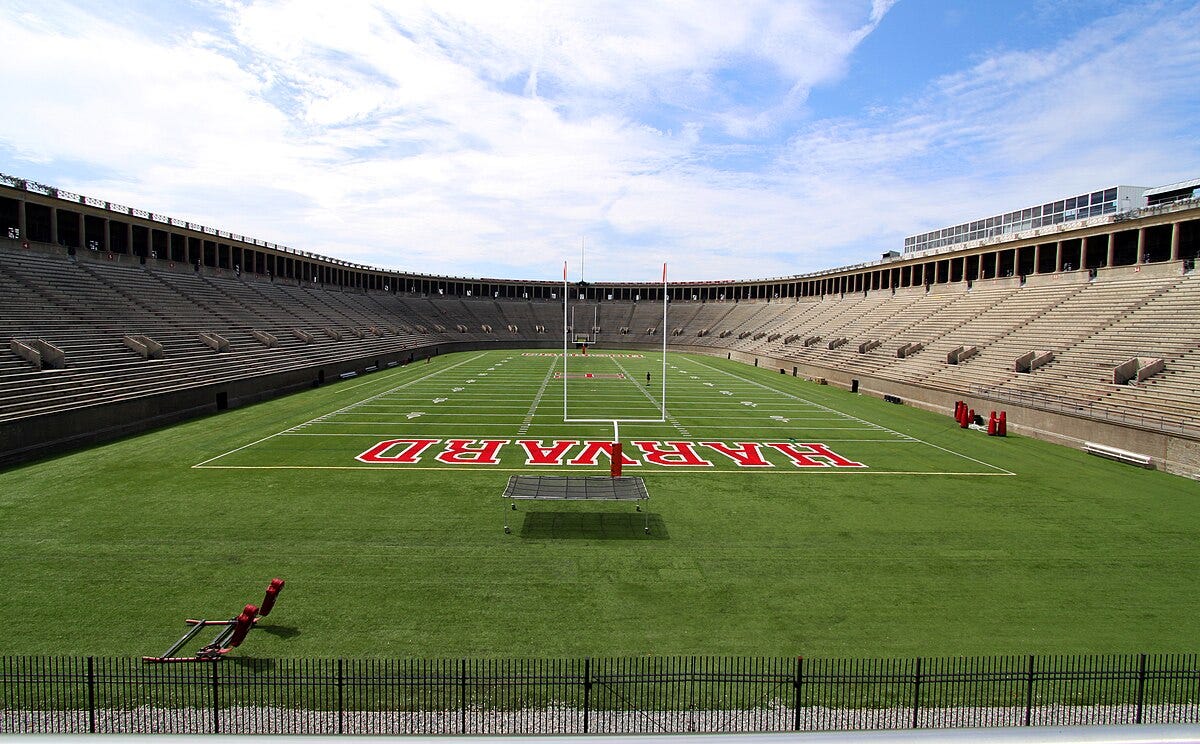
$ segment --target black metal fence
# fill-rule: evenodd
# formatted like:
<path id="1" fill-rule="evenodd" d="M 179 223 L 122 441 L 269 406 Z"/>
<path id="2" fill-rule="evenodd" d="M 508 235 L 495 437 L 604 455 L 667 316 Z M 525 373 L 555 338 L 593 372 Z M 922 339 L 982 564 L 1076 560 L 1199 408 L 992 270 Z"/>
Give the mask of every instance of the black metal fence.
<path id="1" fill-rule="evenodd" d="M 1196 654 L 1144 655 L 1026 656 L 860 660 L 785 658 L 666 657 L 555 660 L 384 660 L 232 659 L 194 664 L 147 664 L 134 659 L 90 657 L 0 657 L 0 732 L 361 734 L 727 732 L 1200 722 L 1200 658 Z"/>

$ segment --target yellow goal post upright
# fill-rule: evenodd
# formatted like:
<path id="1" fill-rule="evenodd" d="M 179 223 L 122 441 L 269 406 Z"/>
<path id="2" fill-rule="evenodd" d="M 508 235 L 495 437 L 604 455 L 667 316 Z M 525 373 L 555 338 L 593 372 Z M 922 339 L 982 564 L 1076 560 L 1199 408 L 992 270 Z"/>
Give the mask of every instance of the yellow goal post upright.
<path id="1" fill-rule="evenodd" d="M 657 407 L 661 416 L 657 418 L 571 418 L 568 408 L 567 368 L 569 357 L 569 347 L 572 341 L 572 329 L 569 323 L 568 302 L 570 294 L 567 276 L 567 262 L 564 261 L 563 276 L 563 423 L 613 423 L 613 476 L 620 475 L 620 450 L 619 427 L 620 423 L 664 423 L 667 419 L 667 324 L 668 302 L 667 263 L 663 263 L 662 282 L 662 321 L 658 331 L 662 339 L 661 361 L 662 365 L 660 376 L 661 394 Z"/>

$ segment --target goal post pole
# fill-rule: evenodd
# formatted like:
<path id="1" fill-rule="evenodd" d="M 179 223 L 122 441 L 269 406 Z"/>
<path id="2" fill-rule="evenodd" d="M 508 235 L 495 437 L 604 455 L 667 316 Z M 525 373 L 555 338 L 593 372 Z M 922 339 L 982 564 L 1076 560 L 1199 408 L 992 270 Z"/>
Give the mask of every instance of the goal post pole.
<path id="1" fill-rule="evenodd" d="M 564 422 L 568 417 L 567 381 L 568 377 L 567 372 L 568 327 L 567 322 L 567 262 L 564 260 L 563 269 L 563 316 L 564 320 L 563 327 L 563 412 Z"/>
<path id="2" fill-rule="evenodd" d="M 662 332 L 662 361 L 661 384 L 662 388 L 661 399 L 661 412 L 664 422 L 667 416 L 667 401 L 666 399 L 667 389 L 667 312 L 668 306 L 667 263 L 664 262 L 662 278 L 663 282 L 663 319 L 661 328 Z"/>

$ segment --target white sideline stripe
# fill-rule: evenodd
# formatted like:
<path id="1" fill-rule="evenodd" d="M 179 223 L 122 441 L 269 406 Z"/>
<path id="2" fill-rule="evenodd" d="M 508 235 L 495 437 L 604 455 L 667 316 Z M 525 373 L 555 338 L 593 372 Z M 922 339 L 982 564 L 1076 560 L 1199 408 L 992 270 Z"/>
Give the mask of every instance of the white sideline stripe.
<path id="1" fill-rule="evenodd" d="M 656 477 L 671 475 L 693 475 L 699 472 L 752 475 L 781 475 L 808 476 L 820 474 L 836 475 L 917 475 L 940 476 L 999 477 L 1015 476 L 1010 472 L 996 472 L 992 473 L 941 471 L 879 471 L 866 468 L 812 468 L 788 470 L 776 470 L 740 468 L 722 469 L 700 466 L 689 466 L 672 469 L 652 466 L 649 471 L 641 471 Z M 576 473 L 610 473 L 609 469 L 562 468 L 550 469 L 521 467 L 511 468 L 494 466 L 478 467 L 391 465 L 371 465 L 320 466 L 300 465 L 249 466 L 245 465 L 206 465 L 205 469 L 262 470 L 356 470 L 368 472 L 389 469 L 416 471 L 510 472 L 531 474 L 536 473 L 561 475 L 565 472 Z"/>
<path id="2" fill-rule="evenodd" d="M 711 370 L 786 397 L 801 401 L 845 419 L 856 421 L 867 426 L 888 432 L 904 438 L 913 438 L 890 429 L 804 398 L 740 376 L 730 372 L 707 365 L 697 360 L 692 361 Z"/>
<path id="3" fill-rule="evenodd" d="M 380 433 L 370 432 L 348 433 L 318 433 L 293 432 L 276 435 L 282 437 L 333 437 L 386 438 L 395 436 L 395 432 Z M 835 442 L 839 443 L 906 444 L 924 444 L 918 440 L 912 439 L 903 440 L 897 439 L 838 439 L 822 438 L 822 443 Z M 420 432 L 425 436 L 445 436 L 458 438 L 460 435 L 452 432 L 448 432 L 444 434 L 437 432 Z M 561 433 L 563 438 L 572 437 L 578 437 L 578 431 Z M 507 435 L 502 433 L 494 435 L 486 435 L 489 439 L 493 436 L 502 437 Z M 543 433 L 535 438 L 543 439 L 550 435 Z M 642 438 L 635 436 L 630 436 L 630 440 Z M 704 439 L 713 439 L 708 437 Z"/>
<path id="4" fill-rule="evenodd" d="M 469 395 L 467 390 L 462 390 L 457 392 L 451 391 L 429 390 L 426 394 L 399 398 L 388 398 L 387 402 L 379 401 L 368 404 L 363 408 L 402 408 L 413 403 L 420 403 L 428 395 L 453 395 L 455 400 L 500 401 L 511 401 L 515 403 L 521 403 L 522 408 L 529 397 L 509 397 L 483 394 L 479 395 Z M 470 391 L 474 394 L 475 390 Z"/>
<path id="5" fill-rule="evenodd" d="M 337 414 L 352 408 L 360 403 L 373 399 L 399 389 L 413 384 L 450 370 L 484 356 L 480 354 L 475 357 L 441 369 L 432 371 L 428 374 L 410 381 L 378 395 L 362 400 L 298 425 L 289 428 L 221 454 L 191 466 L 193 468 L 198 468 L 226 456 L 255 445 L 279 435 L 294 431 L 299 428 L 307 426 L 328 416 Z"/>
<path id="6" fill-rule="evenodd" d="M 430 396 L 412 400 L 408 405 L 391 407 L 387 410 L 375 411 L 368 411 L 367 415 L 385 415 L 390 411 L 411 411 L 414 406 L 437 406 L 434 410 L 425 413 L 432 413 L 437 410 L 450 409 L 456 409 L 479 410 L 479 404 L 467 405 L 445 402 L 436 404 Z M 511 415 L 521 416 L 519 412 L 525 410 L 525 406 L 518 407 L 512 406 L 494 406 L 501 408 L 506 408 L 515 412 Z M 445 396 L 457 395 L 453 393 L 444 393 Z"/>
<path id="7" fill-rule="evenodd" d="M 493 419 L 498 418 L 506 420 L 511 420 L 517 417 L 513 414 L 462 413 L 452 413 L 444 412 L 439 408 L 423 412 L 422 419 L 445 418 L 468 418 Z M 375 415 L 389 423 L 408 423 L 410 420 L 403 416 L 391 420 L 385 415 L 366 413 L 349 413 L 344 415 Z M 352 421 L 341 422 L 325 420 L 317 423 L 323 424 L 342 423 L 357 423 Z"/>
<path id="8" fill-rule="evenodd" d="M 438 408 L 423 412 L 427 415 L 432 415 L 439 412 L 443 409 L 450 408 L 478 408 L 478 406 L 454 406 L 443 403 L 441 404 L 433 403 L 431 399 L 426 398 L 421 401 L 414 401 L 414 403 L 407 406 L 392 407 L 387 410 L 380 410 L 347 412 L 341 415 L 367 415 L 386 416 L 391 411 L 399 411 L 410 412 L 414 406 L 436 406 Z M 514 414 L 493 414 L 477 413 L 473 414 L 461 413 L 447 413 L 441 415 L 454 416 L 493 416 L 516 415 Z"/>
<path id="9" fill-rule="evenodd" d="M 803 398 L 739 376 L 729 372 L 708 365 L 698 360 L 690 360 L 695 363 L 709 369 L 766 389 L 771 390 L 782 395 L 802 400 L 834 413 L 840 414 L 849 419 L 873 426 L 883 431 L 889 432 L 903 438 L 913 439 L 926 445 L 953 455 L 999 471 L 1007 475 L 1017 475 L 1006 469 L 948 449 L 876 424 L 871 423 Z"/>

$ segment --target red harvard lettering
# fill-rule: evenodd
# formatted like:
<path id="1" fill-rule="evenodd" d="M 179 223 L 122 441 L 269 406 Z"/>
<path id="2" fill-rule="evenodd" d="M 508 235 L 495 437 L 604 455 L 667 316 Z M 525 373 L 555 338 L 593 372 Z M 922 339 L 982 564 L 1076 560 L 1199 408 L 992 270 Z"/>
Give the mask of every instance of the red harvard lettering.
<path id="1" fill-rule="evenodd" d="M 380 442 L 355 458 L 360 461 L 370 463 L 385 463 L 412 464 L 420 461 L 420 455 L 431 446 L 441 441 L 440 439 L 392 439 Z M 401 445 L 406 445 L 397 454 L 384 454 L 390 450 Z"/>
<path id="2" fill-rule="evenodd" d="M 699 456 L 695 451 L 695 443 L 683 441 L 664 442 L 650 441 L 635 441 L 631 442 L 644 453 L 646 461 L 653 464 L 670 467 L 675 466 L 704 466 L 711 467 L 712 463 Z"/>
<path id="3" fill-rule="evenodd" d="M 816 443 L 805 443 L 797 445 L 788 443 L 767 443 L 766 446 L 776 449 L 788 457 L 798 467 L 866 467 L 864 464 L 847 459 L 835 453 L 824 444 Z"/>
<path id="4" fill-rule="evenodd" d="M 740 467 L 775 467 L 772 463 L 766 460 L 761 453 L 762 444 L 754 442 L 741 442 L 730 445 L 719 442 L 701 442 L 700 445 L 710 448 L 731 459 Z"/>
<path id="5" fill-rule="evenodd" d="M 613 442 L 603 441 L 585 442 L 585 446 L 578 456 L 568 462 L 569 465 L 593 466 L 597 465 L 598 454 L 604 454 L 611 462 L 613 450 Z M 621 460 L 623 466 L 638 466 L 642 465 L 641 461 L 632 459 L 622 451 Z"/>
<path id="6" fill-rule="evenodd" d="M 495 465 L 500 463 L 498 452 L 506 444 L 511 440 L 448 439 L 444 450 L 435 457 L 437 461 L 447 464 Z M 471 446 L 479 442 L 477 447 Z"/>
<path id="7" fill-rule="evenodd" d="M 555 440 L 551 446 L 544 446 L 540 440 L 518 440 L 517 443 L 524 448 L 527 454 L 526 465 L 562 465 L 564 456 L 569 449 L 579 443 L 577 440 Z"/>

